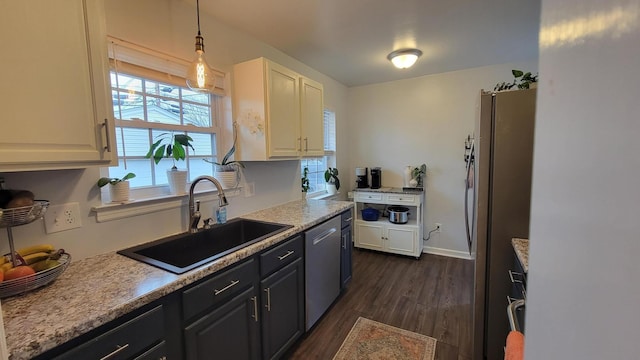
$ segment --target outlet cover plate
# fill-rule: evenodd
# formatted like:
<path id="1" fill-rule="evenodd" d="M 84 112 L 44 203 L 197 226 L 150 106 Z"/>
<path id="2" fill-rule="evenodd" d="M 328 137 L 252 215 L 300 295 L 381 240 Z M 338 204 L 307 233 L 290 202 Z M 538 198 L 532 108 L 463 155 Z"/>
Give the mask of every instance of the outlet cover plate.
<path id="1" fill-rule="evenodd" d="M 74 203 L 70 203 L 58 205 L 50 205 L 44 216 L 46 232 L 48 234 L 71 229 L 82 227 L 79 203 L 75 202 Z"/>

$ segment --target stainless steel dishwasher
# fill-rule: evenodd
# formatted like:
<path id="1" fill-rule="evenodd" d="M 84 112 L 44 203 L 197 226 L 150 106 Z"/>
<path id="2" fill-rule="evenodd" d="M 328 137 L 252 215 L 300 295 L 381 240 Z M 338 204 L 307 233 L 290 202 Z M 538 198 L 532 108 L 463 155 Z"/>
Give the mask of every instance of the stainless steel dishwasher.
<path id="1" fill-rule="evenodd" d="M 329 307 L 340 293 L 340 252 L 341 230 L 341 220 L 339 215 L 305 232 L 305 275 L 306 315 L 306 330 L 310 329 Z"/>

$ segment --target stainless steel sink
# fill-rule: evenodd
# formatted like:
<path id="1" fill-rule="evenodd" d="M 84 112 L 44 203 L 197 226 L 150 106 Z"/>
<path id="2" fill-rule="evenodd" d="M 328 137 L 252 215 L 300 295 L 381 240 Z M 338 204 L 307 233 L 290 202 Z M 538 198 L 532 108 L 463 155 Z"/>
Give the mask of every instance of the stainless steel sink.
<path id="1" fill-rule="evenodd" d="M 120 254 L 174 273 L 180 274 L 213 261 L 235 251 L 286 230 L 293 226 L 247 219 L 235 218 L 224 224 L 216 224 L 212 228 L 203 230 L 196 233 L 185 233 L 172 236 L 118 251 Z"/>

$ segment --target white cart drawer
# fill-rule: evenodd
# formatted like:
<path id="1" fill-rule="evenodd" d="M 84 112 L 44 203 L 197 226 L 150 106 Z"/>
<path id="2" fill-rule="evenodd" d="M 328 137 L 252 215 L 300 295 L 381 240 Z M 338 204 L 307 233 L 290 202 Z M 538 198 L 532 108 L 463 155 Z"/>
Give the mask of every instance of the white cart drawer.
<path id="1" fill-rule="evenodd" d="M 382 202 L 383 200 L 383 194 L 381 193 L 355 192 L 355 201 L 360 202 Z"/>
<path id="2" fill-rule="evenodd" d="M 398 194 L 387 194 L 387 200 L 385 200 L 389 203 L 400 204 L 405 204 L 410 205 L 415 204 L 419 204 L 420 201 L 418 196 L 416 195 Z"/>

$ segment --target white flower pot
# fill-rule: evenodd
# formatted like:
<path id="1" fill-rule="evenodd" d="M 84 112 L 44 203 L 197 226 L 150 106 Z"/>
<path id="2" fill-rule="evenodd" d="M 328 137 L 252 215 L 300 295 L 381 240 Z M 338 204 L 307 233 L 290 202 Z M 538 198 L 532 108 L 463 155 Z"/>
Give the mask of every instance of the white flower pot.
<path id="1" fill-rule="evenodd" d="M 170 193 L 176 195 L 183 195 L 187 193 L 186 189 L 187 179 L 187 170 L 167 170 L 167 177 L 169 185 Z"/>
<path id="2" fill-rule="evenodd" d="M 109 186 L 111 202 L 116 203 L 124 202 L 129 201 L 130 195 L 130 185 L 128 181 L 121 181 Z"/>
<path id="3" fill-rule="evenodd" d="M 237 187 L 238 183 L 239 183 L 238 172 L 234 170 L 235 171 L 216 171 L 214 176 L 220 183 L 223 189 L 229 189 Z"/>
<path id="4" fill-rule="evenodd" d="M 327 183 L 326 186 L 326 187 L 328 194 L 333 195 L 337 193 L 337 189 L 335 184 L 331 183 Z"/>

